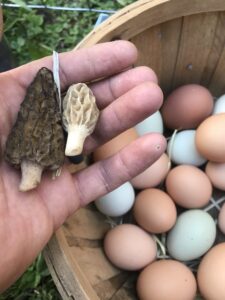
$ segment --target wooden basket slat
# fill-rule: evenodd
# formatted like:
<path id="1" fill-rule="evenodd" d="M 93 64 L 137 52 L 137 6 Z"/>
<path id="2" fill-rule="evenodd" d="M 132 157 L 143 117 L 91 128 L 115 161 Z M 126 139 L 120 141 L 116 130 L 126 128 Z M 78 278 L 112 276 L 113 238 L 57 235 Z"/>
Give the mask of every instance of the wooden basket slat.
<path id="1" fill-rule="evenodd" d="M 183 20 L 182 32 L 180 42 L 178 55 L 174 74 L 173 83 L 173 89 L 183 84 L 192 83 L 200 83 L 202 76 L 203 71 L 204 71 L 213 42 L 217 23 L 218 13 L 204 13 L 185 17 Z M 210 30 L 206 29 L 210 27 Z"/>
<path id="2" fill-rule="evenodd" d="M 79 267 L 75 257 L 73 256 L 67 243 L 64 234 L 63 230 L 60 229 L 52 238 L 44 250 L 44 256 L 50 272 L 55 283 L 61 295 L 64 300 L 68 300 L 75 299 L 84 300 L 88 299 L 99 300 L 94 290 L 90 284 L 83 270 Z"/>
<path id="3" fill-rule="evenodd" d="M 219 60 L 216 68 L 210 83 L 209 86 L 210 91 L 216 96 L 219 96 L 225 93 L 225 84 L 224 80 L 225 60 L 225 47 L 224 47 Z"/>
<path id="4" fill-rule="evenodd" d="M 115 276 L 103 281 L 101 281 L 97 284 L 93 286 L 96 292 L 100 299 L 110 300 L 122 287 L 123 290 L 123 287 L 124 283 L 128 280 L 129 276 L 129 273 L 123 272 L 121 272 Z"/>
<path id="5" fill-rule="evenodd" d="M 70 251 L 73 257 L 79 257 L 78 264 L 80 268 L 86 275 L 86 277 L 92 286 L 97 285 L 100 281 L 105 280 L 106 280 L 119 274 L 121 271 L 114 267 L 106 258 L 101 248 L 91 248 L 83 247 L 85 248 L 74 247 L 70 247 Z"/>
<path id="6" fill-rule="evenodd" d="M 208 55 L 207 63 L 203 72 L 201 80 L 201 84 L 206 85 L 204 86 L 209 86 L 211 80 L 215 71 L 221 55 L 223 51 L 225 43 L 225 37 L 224 33 L 225 25 L 225 12 L 219 12 L 218 15 L 218 20 L 215 33 L 214 36 L 213 44 L 210 50 L 209 57 Z"/>
<path id="7" fill-rule="evenodd" d="M 139 52 L 139 57 L 136 65 L 146 65 L 152 68 L 156 73 L 159 79 L 160 86 L 163 86 L 164 92 L 170 90 L 171 87 L 173 74 L 176 62 L 179 45 L 180 36 L 182 25 L 182 17 L 174 20 L 155 26 L 132 38 L 131 40 L 136 46 Z"/>
<path id="8" fill-rule="evenodd" d="M 105 222 L 105 218 L 101 213 L 97 211 L 97 209 L 93 210 L 91 209 L 81 208 L 78 213 L 76 213 L 66 221 L 63 227 L 65 234 L 68 238 L 67 240 L 69 244 L 69 237 L 72 236 L 79 238 L 95 240 L 99 240 L 103 237 L 110 227 L 109 223 Z M 90 221 L 92 225 L 90 228 Z"/>
<path id="9" fill-rule="evenodd" d="M 128 280 L 126 280 L 124 284 L 118 289 L 110 300 L 123 300 L 127 299 L 132 300 L 138 300 L 135 288 L 136 284 L 136 280 L 137 276 L 136 274 L 132 275 L 131 275 Z"/>

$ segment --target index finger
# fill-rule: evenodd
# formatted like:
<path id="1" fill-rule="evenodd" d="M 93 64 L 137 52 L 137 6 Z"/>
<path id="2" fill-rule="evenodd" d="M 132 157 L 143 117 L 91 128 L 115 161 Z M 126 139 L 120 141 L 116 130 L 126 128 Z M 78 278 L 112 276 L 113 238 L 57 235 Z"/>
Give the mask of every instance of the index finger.
<path id="1" fill-rule="evenodd" d="M 74 50 L 65 53 L 61 53 L 59 58 L 60 62 L 60 72 L 61 86 L 62 90 L 67 88 L 70 85 L 77 82 L 86 82 L 109 76 L 120 72 L 134 64 L 137 58 L 137 51 L 134 45 L 127 41 L 123 41 L 114 41 L 95 45 L 89 48 Z M 11 74 L 18 83 L 25 88 L 28 86 L 40 68 L 46 67 L 52 70 L 52 57 L 50 56 L 27 64 L 13 70 Z"/>

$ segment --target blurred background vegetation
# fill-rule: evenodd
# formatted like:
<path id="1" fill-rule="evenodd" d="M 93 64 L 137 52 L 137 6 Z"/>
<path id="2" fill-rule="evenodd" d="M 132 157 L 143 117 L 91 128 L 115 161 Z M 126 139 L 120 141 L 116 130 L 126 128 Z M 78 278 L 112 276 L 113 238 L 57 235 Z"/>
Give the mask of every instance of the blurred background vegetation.
<path id="1" fill-rule="evenodd" d="M 96 9 L 118 10 L 130 3 L 134 2 L 134 0 L 105 0 L 80 0 L 76 1 L 66 0 L 33 0 L 29 1 L 17 0 L 6 1 L 9 3 L 19 4 L 23 6 L 21 9 L 4 7 L 4 25 L 5 39 L 10 48 L 11 49 L 15 59 L 15 64 L 22 64 L 28 61 L 32 60 L 51 54 L 53 49 L 60 52 L 72 49 L 93 27 L 98 17 L 98 13 L 92 12 L 86 12 L 64 11 L 44 9 L 30 9 L 26 7 L 26 3 L 43 5 L 56 6 L 79 7 L 83 8 Z"/>
<path id="2" fill-rule="evenodd" d="M 44 9 L 31 9 L 27 8 L 26 4 L 34 4 L 54 6 L 80 7 L 92 9 L 97 9 L 118 10 L 127 5 L 136 1 L 132 0 L 88 0 L 80 0 L 76 1 L 64 0 L 33 0 L 29 1 L 17 0 L 12 0 L 3 2 L 17 4 L 23 6 L 20 8 L 3 8 L 4 24 L 4 42 L 10 50 L 12 55 L 12 62 L 14 67 L 50 54 L 55 50 L 60 52 L 72 49 L 93 27 L 98 17 L 98 13 L 92 12 L 84 12 L 60 11 Z M 19 280 L 10 288 L 5 293 L 0 296 L 0 300 L 60 300 L 61 298 L 56 289 L 44 261 L 41 253 L 36 260 Z"/>

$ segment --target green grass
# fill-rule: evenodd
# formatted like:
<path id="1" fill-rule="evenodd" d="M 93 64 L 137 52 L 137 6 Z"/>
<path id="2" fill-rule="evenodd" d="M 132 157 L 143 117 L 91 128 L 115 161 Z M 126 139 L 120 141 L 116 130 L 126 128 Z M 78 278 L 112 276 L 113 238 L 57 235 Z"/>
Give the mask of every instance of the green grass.
<path id="1" fill-rule="evenodd" d="M 5 294 L 0 295 L 0 300 L 60 300 L 61 298 L 59 294 L 56 289 L 48 270 L 42 255 L 40 254 L 33 264 L 31 265 L 21 278 L 4 293 Z"/>
<path id="2" fill-rule="evenodd" d="M 20 65 L 35 59 L 51 54 L 53 49 L 60 52 L 72 49 L 93 27 L 99 14 L 95 13 L 89 13 L 65 12 L 45 10 L 35 10 L 27 9 L 24 0 L 6 1 L 8 2 L 22 4 L 25 6 L 20 9 L 4 8 L 4 23 L 5 39 L 13 54 L 15 65 Z M 61 298 L 57 291 L 41 254 L 18 281 L 2 295 L 0 295 L 0 300 L 59 300 Z M 74 6 L 104 9 L 108 9 L 117 10 L 134 1 L 135 0 L 108 0 L 104 1 L 98 0 L 82 0 L 78 1 L 62 0 L 32 0 L 25 2 L 30 4 L 43 4 L 55 6 Z"/>

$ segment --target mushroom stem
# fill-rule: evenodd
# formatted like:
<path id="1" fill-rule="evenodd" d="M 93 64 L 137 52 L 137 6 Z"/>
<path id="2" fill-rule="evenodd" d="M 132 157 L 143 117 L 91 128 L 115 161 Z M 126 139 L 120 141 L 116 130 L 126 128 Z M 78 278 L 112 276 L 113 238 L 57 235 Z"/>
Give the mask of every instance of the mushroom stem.
<path id="1" fill-rule="evenodd" d="M 34 162 L 27 160 L 22 160 L 21 165 L 22 178 L 20 183 L 19 190 L 24 192 L 32 189 L 36 187 L 40 182 L 43 169 L 40 165 Z"/>
<path id="2" fill-rule="evenodd" d="M 68 134 L 65 152 L 66 157 L 67 156 L 73 156 L 78 155 L 82 153 L 83 149 L 84 142 L 88 134 L 87 135 L 87 130 L 85 126 L 71 126 L 69 127 L 68 128 Z"/>

